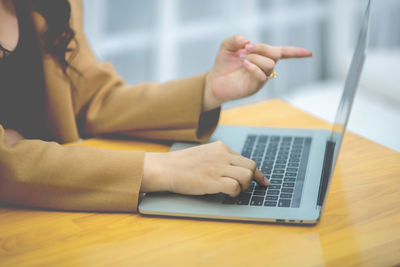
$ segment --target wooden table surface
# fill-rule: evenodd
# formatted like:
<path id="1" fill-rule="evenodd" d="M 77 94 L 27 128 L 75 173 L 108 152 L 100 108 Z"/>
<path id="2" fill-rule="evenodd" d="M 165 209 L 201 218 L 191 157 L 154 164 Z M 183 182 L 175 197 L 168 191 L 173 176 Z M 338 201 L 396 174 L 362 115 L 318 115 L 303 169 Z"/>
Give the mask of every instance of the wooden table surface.
<path id="1" fill-rule="evenodd" d="M 229 266 L 318 266 L 322 265 L 337 266 L 359 265 L 368 266 L 400 265 L 400 154 L 354 134 L 347 132 L 329 191 L 325 208 L 320 222 L 314 226 L 298 226 L 188 219 L 148 217 L 136 214 L 65 212 L 17 208 L 0 205 L 0 266 L 131 266 L 135 265 L 150 266 Z M 268 101 L 223 111 L 220 123 L 225 124 L 277 127 L 320 128 L 330 128 L 329 124 L 305 113 L 280 100 Z M 93 139 L 84 141 L 81 145 L 98 146 L 114 149 L 138 149 L 148 151 L 168 151 L 169 146 L 165 143 L 146 143 L 139 141 L 127 141 Z"/>

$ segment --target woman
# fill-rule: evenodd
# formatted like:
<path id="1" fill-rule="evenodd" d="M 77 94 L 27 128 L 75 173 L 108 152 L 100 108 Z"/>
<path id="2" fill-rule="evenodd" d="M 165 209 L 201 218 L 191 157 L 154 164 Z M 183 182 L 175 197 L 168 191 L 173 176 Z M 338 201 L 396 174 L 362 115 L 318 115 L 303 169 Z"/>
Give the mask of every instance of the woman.
<path id="1" fill-rule="evenodd" d="M 144 83 L 133 86 L 127 86 L 108 64 L 99 63 L 88 46 L 82 28 L 82 4 L 80 0 L 0 0 L 0 78 L 0 201 L 10 203 L 65 210 L 120 211 L 136 211 L 139 192 L 167 191 L 197 195 L 223 192 L 234 197 L 248 187 L 252 179 L 265 186 L 270 182 L 256 167 L 254 162 L 239 155 L 220 142 L 200 146 L 176 152 L 164 153 L 147 153 L 135 151 L 113 151 L 87 147 L 67 147 L 58 144 L 75 141 L 81 137 L 94 136 L 107 133 L 117 133 L 144 138 L 204 141 L 209 137 L 217 124 L 221 103 L 250 95 L 259 90 L 273 71 L 275 63 L 282 58 L 312 56 L 308 50 L 294 47 L 274 47 L 263 44 L 254 44 L 242 36 L 234 36 L 225 40 L 222 44 L 213 67 L 207 74 L 161 84 L 155 83 Z"/>

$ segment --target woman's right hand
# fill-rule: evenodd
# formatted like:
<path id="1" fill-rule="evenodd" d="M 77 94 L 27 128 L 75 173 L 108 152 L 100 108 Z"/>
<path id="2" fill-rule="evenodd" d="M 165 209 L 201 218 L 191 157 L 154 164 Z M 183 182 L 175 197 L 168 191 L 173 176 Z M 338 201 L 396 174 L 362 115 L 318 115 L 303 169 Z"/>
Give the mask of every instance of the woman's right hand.
<path id="1" fill-rule="evenodd" d="M 233 197 L 237 196 L 240 192 L 247 189 L 253 179 L 259 184 L 263 186 L 269 186 L 269 180 L 258 170 L 255 162 L 240 155 L 232 150 L 221 141 L 181 150 L 165 153 L 145 153 L 144 170 L 141 188 L 141 192 L 168 191 L 183 194 L 196 195 L 224 193 Z"/>
<path id="2" fill-rule="evenodd" d="M 24 139 L 24 138 L 18 131 L 11 129 L 5 129 L 5 143 L 9 145 L 12 145 Z"/>

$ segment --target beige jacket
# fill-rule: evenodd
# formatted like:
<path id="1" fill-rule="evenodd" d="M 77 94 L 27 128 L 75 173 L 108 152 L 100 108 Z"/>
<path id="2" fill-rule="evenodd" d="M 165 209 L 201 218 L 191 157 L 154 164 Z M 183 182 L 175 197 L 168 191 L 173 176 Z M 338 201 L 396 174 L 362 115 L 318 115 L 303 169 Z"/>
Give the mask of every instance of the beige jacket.
<path id="1" fill-rule="evenodd" d="M 71 24 L 76 33 L 79 45 L 79 49 L 71 64 L 82 73 L 84 78 L 71 71 L 69 74 L 75 87 L 71 88 L 70 83 L 55 60 L 49 55 L 43 55 L 43 61 L 46 87 L 49 130 L 55 138 L 54 142 L 46 142 L 39 140 L 23 140 L 12 146 L 5 144 L 4 129 L 0 124 L 0 201 L 31 206 L 67 210 L 112 211 L 136 211 L 143 169 L 144 152 L 134 151 L 115 151 L 95 148 L 74 146 L 68 147 L 59 144 L 76 141 L 83 135 L 95 136 L 106 133 L 121 133 L 133 136 L 158 139 L 172 139 L 201 141 L 207 139 L 216 126 L 219 115 L 219 109 L 206 113 L 201 113 L 204 82 L 204 75 L 163 83 L 144 83 L 133 86 L 127 86 L 114 71 L 111 65 L 99 63 L 87 44 L 82 27 L 82 4 L 80 0 L 70 0 L 72 11 Z M 45 26 L 44 19 L 36 12 L 33 16 L 38 33 L 44 32 Z"/>

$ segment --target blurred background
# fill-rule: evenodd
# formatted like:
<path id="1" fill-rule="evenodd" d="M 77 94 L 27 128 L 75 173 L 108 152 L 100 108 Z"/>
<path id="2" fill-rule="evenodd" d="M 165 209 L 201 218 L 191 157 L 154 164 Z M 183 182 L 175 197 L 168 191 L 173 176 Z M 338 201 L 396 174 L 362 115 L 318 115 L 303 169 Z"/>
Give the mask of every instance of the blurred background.
<path id="1" fill-rule="evenodd" d="M 112 62 L 120 75 L 131 85 L 144 81 L 165 81 L 206 72 L 211 68 L 221 42 L 227 37 L 239 33 L 244 35 L 255 43 L 260 42 L 276 45 L 292 45 L 305 47 L 313 51 L 314 55 L 313 59 L 292 59 L 279 62 L 276 68 L 278 78 L 269 81 L 261 91 L 251 97 L 225 104 L 223 109 L 278 97 L 320 118 L 332 122 L 335 114 L 354 47 L 367 1 L 362 0 L 161 0 L 83 0 L 85 8 L 85 28 L 90 44 L 100 60 Z M 400 0 L 374 0 L 372 8 L 372 15 L 369 51 L 358 93 L 349 123 L 349 130 L 400 152 L 400 38 Z"/>

